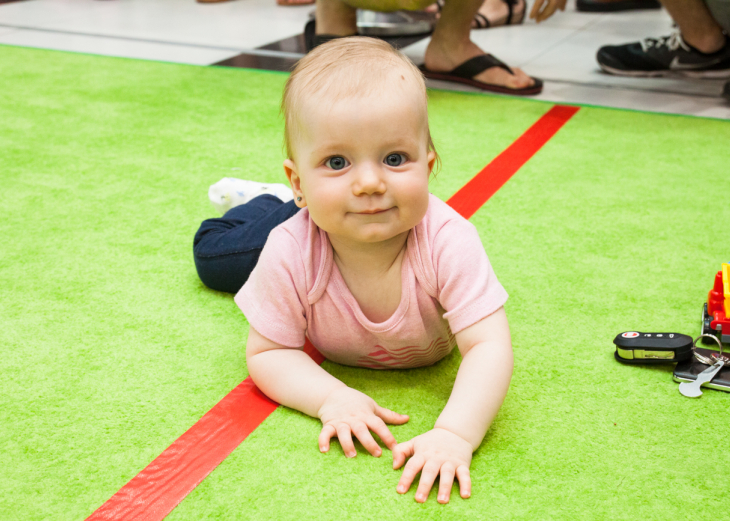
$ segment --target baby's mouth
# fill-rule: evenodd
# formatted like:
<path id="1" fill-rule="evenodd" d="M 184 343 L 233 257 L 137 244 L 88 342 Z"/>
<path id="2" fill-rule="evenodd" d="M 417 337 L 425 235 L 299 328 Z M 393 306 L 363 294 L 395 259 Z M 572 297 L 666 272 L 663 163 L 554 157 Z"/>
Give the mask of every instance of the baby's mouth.
<path id="1" fill-rule="evenodd" d="M 372 209 L 361 211 L 356 213 L 363 215 L 374 215 L 386 212 L 390 210 L 392 208 L 386 208 L 384 209 Z"/>

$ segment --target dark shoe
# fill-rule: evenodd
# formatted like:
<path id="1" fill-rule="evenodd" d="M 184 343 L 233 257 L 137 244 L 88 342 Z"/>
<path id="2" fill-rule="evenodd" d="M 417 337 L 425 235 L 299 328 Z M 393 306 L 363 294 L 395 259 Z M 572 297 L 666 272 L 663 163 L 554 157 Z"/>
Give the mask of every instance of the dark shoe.
<path id="1" fill-rule="evenodd" d="M 475 80 L 474 77 L 487 69 L 494 67 L 499 67 L 512 74 L 514 73 L 508 66 L 490 54 L 483 54 L 470 59 L 448 72 L 438 72 L 429 70 L 423 65 L 419 67 L 425 77 L 433 79 L 461 83 L 476 87 L 485 91 L 507 94 L 520 95 L 535 95 L 541 93 L 543 84 L 541 80 L 533 77 L 534 85 L 526 87 L 520 89 L 515 89 L 500 85 L 486 83 Z"/>
<path id="2" fill-rule="evenodd" d="M 578 11 L 585 12 L 611 12 L 641 9 L 657 9 L 661 8 L 660 2 L 656 0 L 577 0 L 576 6 Z"/>
<path id="3" fill-rule="evenodd" d="M 721 78 L 730 77 L 730 38 L 726 36 L 725 46 L 717 52 L 706 54 L 685 43 L 678 30 L 669 36 L 658 38 L 648 38 L 642 41 L 616 46 L 604 46 L 598 50 L 596 58 L 601 68 L 610 74 L 640 77 L 655 77 L 677 75 L 695 78 Z"/>
<path id="4" fill-rule="evenodd" d="M 306 52 L 309 52 L 318 46 L 331 40 L 347 36 L 343 36 L 320 34 L 321 35 L 316 34 L 316 19 L 311 19 L 305 24 L 304 36 Z"/>

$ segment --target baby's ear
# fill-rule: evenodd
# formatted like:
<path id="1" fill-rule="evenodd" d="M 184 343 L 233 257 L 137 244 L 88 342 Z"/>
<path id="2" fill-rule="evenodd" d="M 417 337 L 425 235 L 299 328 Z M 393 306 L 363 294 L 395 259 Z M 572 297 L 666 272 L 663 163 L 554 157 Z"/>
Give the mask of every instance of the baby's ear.
<path id="1" fill-rule="evenodd" d="M 428 161 L 428 166 L 429 174 L 432 174 L 436 163 L 437 157 L 437 153 L 433 150 L 429 150 L 427 157 Z"/>
<path id="2" fill-rule="evenodd" d="M 303 208 L 306 206 L 306 200 L 301 189 L 301 179 L 299 176 L 296 164 L 290 159 L 284 159 L 283 166 L 287 177 L 293 190 L 295 203 L 298 207 Z"/>

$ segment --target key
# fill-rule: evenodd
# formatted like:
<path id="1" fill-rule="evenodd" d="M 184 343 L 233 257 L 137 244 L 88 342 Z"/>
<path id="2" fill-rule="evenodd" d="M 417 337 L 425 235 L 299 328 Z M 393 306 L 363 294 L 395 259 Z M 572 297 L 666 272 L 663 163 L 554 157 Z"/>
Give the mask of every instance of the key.
<path id="1" fill-rule="evenodd" d="M 629 331 L 616 336 L 613 343 L 616 345 L 615 358 L 622 363 L 635 364 L 675 363 L 691 358 L 693 342 L 692 337 L 677 333 L 646 333 L 635 331 Z"/>
<path id="2" fill-rule="evenodd" d="M 720 370 L 725 366 L 725 362 L 722 360 L 718 360 L 715 364 L 709 367 L 697 376 L 697 378 L 692 382 L 682 382 L 679 386 L 679 391 L 683 396 L 695 398 L 699 397 L 703 394 L 700 389 L 703 384 L 711 382 L 711 381 Z"/>

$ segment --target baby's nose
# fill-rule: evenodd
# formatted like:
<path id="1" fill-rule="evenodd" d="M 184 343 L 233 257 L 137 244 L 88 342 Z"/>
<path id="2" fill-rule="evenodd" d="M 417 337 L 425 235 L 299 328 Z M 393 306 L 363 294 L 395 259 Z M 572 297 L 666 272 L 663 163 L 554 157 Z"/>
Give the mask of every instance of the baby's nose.
<path id="1" fill-rule="evenodd" d="M 374 193 L 381 193 L 385 191 L 385 183 L 382 174 L 381 169 L 373 165 L 362 165 L 362 167 L 358 169 L 354 186 L 354 190 L 356 194 L 365 193 L 369 194 Z"/>

